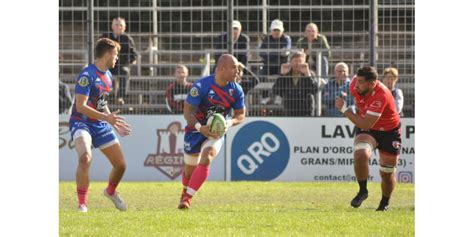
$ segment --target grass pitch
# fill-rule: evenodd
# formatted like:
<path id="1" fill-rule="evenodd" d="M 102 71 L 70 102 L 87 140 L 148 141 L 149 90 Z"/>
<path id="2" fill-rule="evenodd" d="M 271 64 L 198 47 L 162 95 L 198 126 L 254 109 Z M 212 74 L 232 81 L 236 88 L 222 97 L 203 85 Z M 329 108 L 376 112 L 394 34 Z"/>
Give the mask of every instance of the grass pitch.
<path id="1" fill-rule="evenodd" d="M 77 213 L 77 200 L 74 182 L 60 182 L 59 225 L 59 236 L 238 236 L 414 236 L 414 184 L 398 184 L 391 200 L 391 210 L 387 212 L 375 212 L 381 196 L 380 183 L 369 183 L 369 198 L 357 209 L 351 208 L 349 203 L 358 190 L 357 183 L 265 182 L 207 182 L 195 197 L 190 210 L 184 211 L 177 209 L 182 185 L 177 182 L 125 182 L 120 184 L 118 190 L 130 209 L 126 212 L 119 212 L 102 193 L 106 186 L 106 182 L 92 182 L 89 191 L 89 213 Z"/>

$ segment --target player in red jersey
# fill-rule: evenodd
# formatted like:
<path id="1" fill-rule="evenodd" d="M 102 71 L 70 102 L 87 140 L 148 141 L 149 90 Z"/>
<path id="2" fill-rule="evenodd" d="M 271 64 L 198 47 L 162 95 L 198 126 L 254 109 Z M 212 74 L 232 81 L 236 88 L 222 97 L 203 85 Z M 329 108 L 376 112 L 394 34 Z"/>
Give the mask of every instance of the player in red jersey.
<path id="1" fill-rule="evenodd" d="M 390 90 L 377 79 L 378 75 L 375 68 L 368 66 L 364 66 L 358 70 L 350 85 L 350 90 L 355 99 L 357 110 L 356 115 L 347 107 L 344 98 L 338 97 L 335 102 L 336 108 L 340 111 L 351 121 L 356 125 L 356 135 L 354 145 L 354 169 L 360 188 L 358 193 L 351 202 L 351 206 L 356 208 L 360 206 L 364 200 L 368 198 L 367 182 L 369 171 L 368 162 L 374 149 L 378 148 L 380 156 L 380 173 L 382 180 L 381 186 L 382 190 L 382 198 L 376 211 L 386 211 L 389 207 L 389 200 L 396 184 L 395 174 L 401 146 L 400 118 Z"/>

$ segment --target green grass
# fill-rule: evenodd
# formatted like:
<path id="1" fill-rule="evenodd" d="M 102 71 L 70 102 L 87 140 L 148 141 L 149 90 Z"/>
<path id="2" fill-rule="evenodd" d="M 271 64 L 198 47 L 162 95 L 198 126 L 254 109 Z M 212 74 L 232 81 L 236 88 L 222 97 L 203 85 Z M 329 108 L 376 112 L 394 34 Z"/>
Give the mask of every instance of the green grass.
<path id="1" fill-rule="evenodd" d="M 89 213 L 80 213 L 76 212 L 77 202 L 74 182 L 60 182 L 59 225 L 60 236 L 234 236 L 414 236 L 414 184 L 398 184 L 391 201 L 391 211 L 383 213 L 375 211 L 381 196 L 380 183 L 369 183 L 369 198 L 357 209 L 350 208 L 349 203 L 357 191 L 357 183 L 267 182 L 207 182 L 194 199 L 190 210 L 182 211 L 177 209 L 182 184 L 175 182 L 125 182 L 120 184 L 118 189 L 130 209 L 126 212 L 120 212 L 114 208 L 112 203 L 101 194 L 107 183 L 101 182 L 92 183 L 89 190 Z"/>

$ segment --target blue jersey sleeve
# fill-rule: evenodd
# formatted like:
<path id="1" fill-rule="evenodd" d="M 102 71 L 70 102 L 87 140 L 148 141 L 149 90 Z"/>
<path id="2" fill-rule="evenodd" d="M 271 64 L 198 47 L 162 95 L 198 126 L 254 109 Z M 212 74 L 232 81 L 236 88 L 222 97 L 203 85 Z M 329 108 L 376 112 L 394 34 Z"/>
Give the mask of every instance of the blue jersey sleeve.
<path id="1" fill-rule="evenodd" d="M 82 72 L 76 82 L 75 91 L 76 94 L 80 94 L 84 95 L 89 96 L 91 89 L 91 85 L 93 81 L 91 78 L 91 76 L 86 72 Z"/>
<path id="2" fill-rule="evenodd" d="M 233 108 L 238 110 L 244 108 L 245 106 L 244 94 L 243 90 L 241 86 L 237 84 L 236 89 L 235 99 L 236 99 L 234 104 L 232 106 Z"/>
<path id="3" fill-rule="evenodd" d="M 192 86 L 192 87 L 190 90 L 186 99 L 186 102 L 196 107 L 197 107 L 201 104 L 203 93 L 201 83 L 197 82 Z"/>

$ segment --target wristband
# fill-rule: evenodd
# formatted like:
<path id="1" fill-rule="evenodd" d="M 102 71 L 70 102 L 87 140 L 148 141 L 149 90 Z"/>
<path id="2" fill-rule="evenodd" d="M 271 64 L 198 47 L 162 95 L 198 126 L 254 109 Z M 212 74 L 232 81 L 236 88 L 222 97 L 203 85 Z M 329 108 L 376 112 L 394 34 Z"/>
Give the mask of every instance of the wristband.
<path id="1" fill-rule="evenodd" d="M 202 125 L 198 122 L 194 125 L 194 126 L 197 131 L 200 132 L 200 129 Z"/>
<path id="2" fill-rule="evenodd" d="M 344 101 L 344 103 L 342 107 L 339 111 L 343 114 L 349 109 L 347 106 L 346 101 Z"/>

